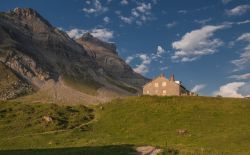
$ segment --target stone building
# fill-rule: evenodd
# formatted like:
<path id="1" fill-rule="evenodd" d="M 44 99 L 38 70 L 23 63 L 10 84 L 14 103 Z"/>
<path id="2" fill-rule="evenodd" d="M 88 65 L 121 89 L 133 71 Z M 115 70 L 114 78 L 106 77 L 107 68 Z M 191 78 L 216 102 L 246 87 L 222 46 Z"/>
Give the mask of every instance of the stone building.
<path id="1" fill-rule="evenodd" d="M 160 76 L 154 79 L 148 83 L 143 86 L 143 95 L 149 95 L 166 96 L 189 96 L 187 95 L 195 96 L 196 94 L 189 91 L 182 85 L 181 81 L 177 81 L 174 79 L 174 75 L 171 75 L 169 80 L 164 75 L 160 75 Z"/>

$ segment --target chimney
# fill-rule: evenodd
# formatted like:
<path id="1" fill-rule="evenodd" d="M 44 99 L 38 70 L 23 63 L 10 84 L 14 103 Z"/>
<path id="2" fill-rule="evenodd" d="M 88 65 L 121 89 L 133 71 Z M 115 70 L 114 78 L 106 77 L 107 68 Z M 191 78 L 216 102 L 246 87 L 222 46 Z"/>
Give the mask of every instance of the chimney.
<path id="1" fill-rule="evenodd" d="M 171 75 L 169 80 L 173 82 L 175 81 L 174 76 L 174 74 Z"/>

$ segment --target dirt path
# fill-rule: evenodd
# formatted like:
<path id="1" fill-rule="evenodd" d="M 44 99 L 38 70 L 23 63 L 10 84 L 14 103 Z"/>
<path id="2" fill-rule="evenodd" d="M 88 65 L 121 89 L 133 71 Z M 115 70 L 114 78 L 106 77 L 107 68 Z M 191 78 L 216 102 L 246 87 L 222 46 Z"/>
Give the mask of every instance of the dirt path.
<path id="1" fill-rule="evenodd" d="M 163 150 L 152 146 L 140 146 L 142 147 L 138 147 L 136 148 L 137 154 L 138 155 L 156 155 L 158 154 Z"/>
<path id="2" fill-rule="evenodd" d="M 88 122 L 82 124 L 74 128 L 70 129 L 64 129 L 49 131 L 36 133 L 26 134 L 21 135 L 12 137 L 5 138 L 9 140 L 22 137 L 31 136 L 42 135 L 51 134 L 63 132 L 70 131 L 72 130 L 81 128 L 83 126 L 88 125 L 94 122 L 95 121 L 97 121 L 94 117 L 94 119 Z"/>

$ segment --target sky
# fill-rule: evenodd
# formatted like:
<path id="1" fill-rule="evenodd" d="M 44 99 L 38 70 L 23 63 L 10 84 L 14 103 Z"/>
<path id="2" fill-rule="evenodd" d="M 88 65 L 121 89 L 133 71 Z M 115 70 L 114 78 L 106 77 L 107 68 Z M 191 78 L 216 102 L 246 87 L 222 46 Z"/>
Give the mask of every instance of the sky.
<path id="1" fill-rule="evenodd" d="M 154 78 L 163 73 L 167 77 L 174 73 L 176 80 L 180 80 L 187 89 L 197 92 L 201 95 L 210 96 L 241 97 L 250 96 L 250 0 L 142 0 L 36 0 L 0 0 L 0 11 L 7 11 L 17 7 L 26 8 L 28 7 L 36 10 L 54 26 L 64 31 L 72 38 L 77 38 L 88 31 L 94 36 L 108 42 L 114 42 L 117 46 L 118 54 L 137 72 L 149 78 Z"/>

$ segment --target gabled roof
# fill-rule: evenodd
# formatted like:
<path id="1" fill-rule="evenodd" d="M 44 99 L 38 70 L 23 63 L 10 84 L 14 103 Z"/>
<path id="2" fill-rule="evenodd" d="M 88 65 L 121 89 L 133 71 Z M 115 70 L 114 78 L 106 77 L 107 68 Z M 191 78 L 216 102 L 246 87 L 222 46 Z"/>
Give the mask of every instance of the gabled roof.
<path id="1" fill-rule="evenodd" d="M 162 73 L 161 75 L 153 79 L 144 85 L 142 86 L 144 87 L 151 83 L 153 81 L 159 78 L 164 78 L 169 81 Z"/>
<path id="2" fill-rule="evenodd" d="M 166 76 L 162 74 L 157 77 L 153 79 L 144 85 L 142 86 L 144 87 L 148 85 L 155 80 L 157 80 L 159 78 L 163 78 L 168 81 L 171 81 L 178 85 L 184 89 L 187 90 L 181 83 L 180 81 L 180 83 L 176 83 L 174 78 L 174 74 L 173 73 L 170 77 L 170 79 L 168 79 L 165 77 Z"/>

